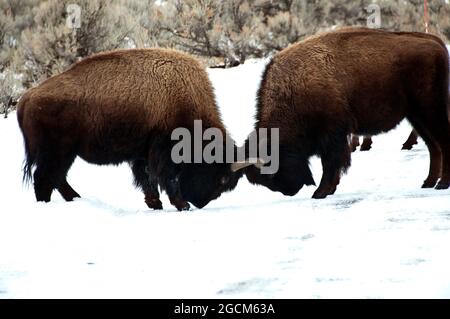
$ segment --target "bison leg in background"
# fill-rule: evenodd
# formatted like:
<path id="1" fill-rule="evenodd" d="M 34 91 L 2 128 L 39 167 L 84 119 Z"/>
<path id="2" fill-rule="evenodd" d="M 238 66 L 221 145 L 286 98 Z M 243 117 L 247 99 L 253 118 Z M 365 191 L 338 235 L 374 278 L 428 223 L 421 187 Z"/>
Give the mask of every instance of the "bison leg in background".
<path id="1" fill-rule="evenodd" d="M 62 197 L 67 201 L 73 201 L 75 197 L 76 198 L 80 198 L 81 197 L 69 184 L 65 178 L 64 181 L 59 185 L 58 190 Z"/>
<path id="2" fill-rule="evenodd" d="M 354 152 L 355 152 L 358 146 L 360 146 L 359 136 L 358 135 L 352 134 L 351 137 L 350 145 L 351 147 L 351 151 Z"/>
<path id="3" fill-rule="evenodd" d="M 323 169 L 323 175 L 319 186 L 312 197 L 316 199 L 321 199 L 333 194 L 335 191 L 340 179 L 341 172 L 344 172 L 350 165 L 351 160 L 350 153 L 351 155 L 350 148 L 348 144 L 346 134 L 331 139 L 327 139 L 328 143 L 324 147 L 320 155 Z"/>
<path id="4" fill-rule="evenodd" d="M 131 166 L 134 177 L 134 181 L 135 185 L 141 189 L 144 193 L 145 198 L 145 202 L 149 208 L 157 210 L 163 209 L 162 203 L 160 200 L 160 194 L 159 194 L 157 181 L 154 177 L 150 176 L 149 171 L 147 168 L 147 162 L 144 160 L 137 160 L 132 162 Z"/>
<path id="5" fill-rule="evenodd" d="M 402 150 L 411 150 L 415 144 L 416 145 L 418 142 L 418 136 L 416 131 L 414 130 L 413 129 L 408 138 L 405 142 L 402 147 Z"/>
<path id="6" fill-rule="evenodd" d="M 365 136 L 363 140 L 363 142 L 360 148 L 360 151 L 369 151 L 373 142 L 372 141 L 371 136 Z"/>

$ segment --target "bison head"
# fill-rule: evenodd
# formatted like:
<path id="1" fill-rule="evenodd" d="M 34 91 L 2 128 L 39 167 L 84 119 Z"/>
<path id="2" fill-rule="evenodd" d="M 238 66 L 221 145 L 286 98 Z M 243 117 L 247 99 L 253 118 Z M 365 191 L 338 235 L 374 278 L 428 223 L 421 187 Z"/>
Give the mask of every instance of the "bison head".
<path id="1" fill-rule="evenodd" d="M 290 196 L 294 196 L 305 185 L 315 185 L 309 165 L 308 160 L 299 156 L 298 154 L 286 151 L 284 152 L 280 152 L 280 163 L 278 171 L 273 174 L 262 174 L 260 168 L 257 166 L 249 166 L 245 171 L 248 181 L 253 184 L 257 184 L 265 186 L 271 190 L 276 192 L 280 192 L 285 195 Z"/>
<path id="2" fill-rule="evenodd" d="M 202 163 L 200 164 L 187 164 L 181 171 L 179 175 L 179 186 L 183 199 L 191 203 L 198 208 L 202 208 L 207 205 L 210 201 L 217 199 L 222 193 L 233 190 L 236 186 L 243 174 L 242 170 L 236 171 L 232 171 L 232 164 L 222 163 L 216 163 L 210 164 Z"/>

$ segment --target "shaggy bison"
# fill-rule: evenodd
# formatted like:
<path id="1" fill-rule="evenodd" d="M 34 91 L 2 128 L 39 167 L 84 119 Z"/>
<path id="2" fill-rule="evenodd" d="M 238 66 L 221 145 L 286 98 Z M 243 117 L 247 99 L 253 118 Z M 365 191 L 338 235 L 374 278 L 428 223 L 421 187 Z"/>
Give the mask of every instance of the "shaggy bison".
<path id="1" fill-rule="evenodd" d="M 374 135 L 391 130 L 406 117 L 426 143 L 430 153 L 430 170 L 423 187 L 428 188 L 447 189 L 450 185 L 450 126 L 447 117 L 449 74 L 448 76 L 448 52 L 442 41 L 434 36 L 420 33 L 392 32 L 362 28 L 348 28 L 315 36 L 293 45 L 275 55 L 266 68 L 258 94 L 257 117 L 257 127 L 277 127 L 280 131 L 280 170 L 274 175 L 264 175 L 255 167 L 248 168 L 245 173 L 251 183 L 261 184 L 287 195 L 294 195 L 305 185 L 315 184 L 307 160 L 313 155 L 320 156 L 323 168 L 323 176 L 313 198 L 323 198 L 334 193 L 339 182 L 341 174 L 350 166 L 350 152 L 348 137 L 352 133 L 360 135 Z"/>
<path id="2" fill-rule="evenodd" d="M 215 127 L 226 135 L 216 104 L 213 90 L 205 70 L 197 60 L 185 54 L 172 50 L 146 49 L 142 50 L 122 50 L 98 54 L 80 61 L 64 72 L 47 80 L 35 88 L 31 89 L 22 97 L 18 106 L 18 121 L 24 137 L 26 156 L 24 171 L 24 180 L 34 179 L 34 188 L 37 201 L 49 202 L 54 189 L 58 190 L 65 200 L 70 201 L 80 196 L 66 181 L 66 175 L 77 155 L 91 163 L 103 165 L 129 162 L 133 173 L 136 186 L 143 190 L 147 206 L 154 209 L 162 209 L 158 187 L 166 191 L 172 204 L 179 210 L 189 209 L 188 201 L 200 208 L 226 191 L 235 187 L 242 172 L 232 172 L 232 164 L 220 163 L 174 163 L 171 158 L 171 150 L 175 142 L 171 140 L 171 133 L 176 128 L 182 127 L 192 131 L 194 120 L 202 120 L 203 129 Z"/>

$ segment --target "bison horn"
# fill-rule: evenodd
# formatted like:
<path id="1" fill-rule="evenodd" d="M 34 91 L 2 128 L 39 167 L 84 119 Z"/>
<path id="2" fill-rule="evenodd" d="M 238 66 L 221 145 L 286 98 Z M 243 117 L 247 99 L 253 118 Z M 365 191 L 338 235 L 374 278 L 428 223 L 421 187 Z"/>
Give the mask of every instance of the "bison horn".
<path id="1" fill-rule="evenodd" d="M 231 164 L 231 168 L 232 172 L 236 172 L 249 166 L 254 165 L 259 169 L 260 169 L 264 166 L 265 162 L 263 159 L 259 158 L 255 159 L 248 159 L 244 161 L 239 162 L 235 162 Z"/>

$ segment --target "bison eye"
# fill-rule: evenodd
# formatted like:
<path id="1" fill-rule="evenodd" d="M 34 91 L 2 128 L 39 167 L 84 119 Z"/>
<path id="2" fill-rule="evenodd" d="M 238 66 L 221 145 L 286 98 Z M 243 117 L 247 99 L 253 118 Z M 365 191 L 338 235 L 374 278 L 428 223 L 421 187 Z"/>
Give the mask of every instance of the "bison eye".
<path id="1" fill-rule="evenodd" d="M 228 183 L 230 179 L 228 176 L 223 176 L 220 181 L 221 184 L 224 185 Z"/>

